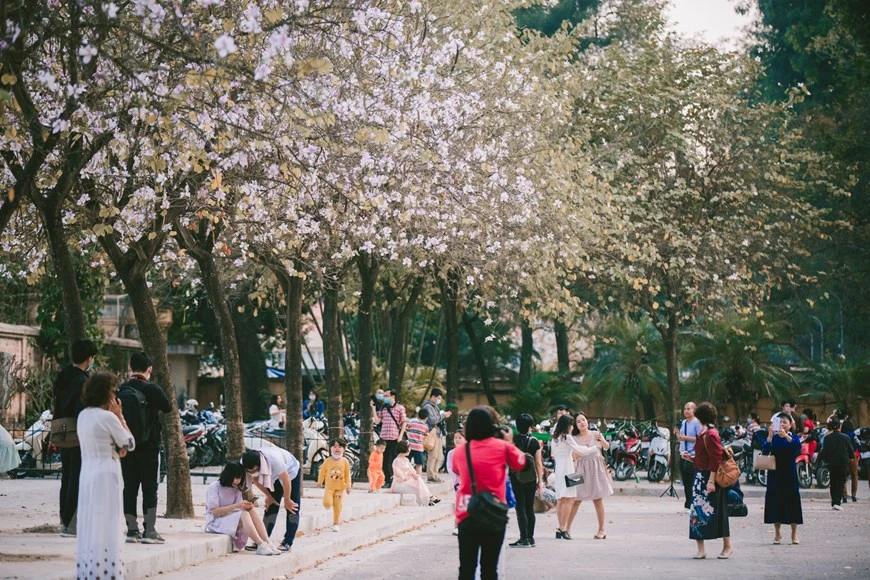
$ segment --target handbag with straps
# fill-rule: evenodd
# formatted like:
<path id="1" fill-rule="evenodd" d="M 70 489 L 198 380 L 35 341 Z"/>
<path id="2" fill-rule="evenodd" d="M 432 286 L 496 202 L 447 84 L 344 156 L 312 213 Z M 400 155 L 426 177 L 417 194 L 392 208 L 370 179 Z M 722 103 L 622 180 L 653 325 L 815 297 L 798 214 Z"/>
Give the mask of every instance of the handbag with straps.
<path id="1" fill-rule="evenodd" d="M 776 463 L 774 455 L 770 455 L 758 454 L 754 459 L 754 463 L 753 467 L 755 470 L 774 471 L 776 470 Z"/>
<path id="2" fill-rule="evenodd" d="M 467 462 L 472 494 L 467 506 L 468 518 L 486 530 L 496 533 L 502 532 L 507 523 L 509 506 L 489 491 L 478 492 L 475 480 L 471 457 L 471 441 L 465 444 Z"/>
<path id="3" fill-rule="evenodd" d="M 731 486 L 739 479 L 740 473 L 739 467 L 733 457 L 733 453 L 730 448 L 723 448 L 722 454 L 723 458 L 714 476 L 714 481 L 716 485 L 722 488 L 726 488 Z M 704 445 L 709 455 L 709 450 L 707 444 L 707 436 L 705 432 L 704 439 Z"/>

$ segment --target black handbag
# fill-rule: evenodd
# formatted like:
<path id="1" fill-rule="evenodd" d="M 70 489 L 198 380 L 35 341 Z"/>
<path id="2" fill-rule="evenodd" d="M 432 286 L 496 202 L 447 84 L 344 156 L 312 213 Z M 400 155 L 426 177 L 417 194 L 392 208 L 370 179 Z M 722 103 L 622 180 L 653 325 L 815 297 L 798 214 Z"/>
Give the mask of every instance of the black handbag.
<path id="1" fill-rule="evenodd" d="M 573 487 L 577 485 L 583 484 L 585 481 L 581 473 L 577 473 L 565 475 L 565 481 L 566 487 Z"/>
<path id="2" fill-rule="evenodd" d="M 502 532 L 507 523 L 509 506 L 489 491 L 485 491 L 478 493 L 475 481 L 470 452 L 470 442 L 466 442 L 466 454 L 472 494 L 467 507 L 468 518 L 487 531 Z"/>

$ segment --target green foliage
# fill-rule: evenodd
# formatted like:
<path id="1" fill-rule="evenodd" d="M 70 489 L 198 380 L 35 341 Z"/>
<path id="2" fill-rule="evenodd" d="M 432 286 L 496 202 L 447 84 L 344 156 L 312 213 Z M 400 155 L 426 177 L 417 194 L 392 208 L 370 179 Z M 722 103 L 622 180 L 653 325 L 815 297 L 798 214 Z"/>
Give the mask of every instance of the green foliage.
<path id="1" fill-rule="evenodd" d="M 68 346 L 68 339 L 65 327 L 61 286 L 50 267 L 39 283 L 39 304 L 37 312 L 37 320 L 40 327 L 40 333 L 36 340 L 38 347 L 46 356 L 62 365 L 69 361 Z M 104 295 L 108 281 L 103 271 L 98 268 L 91 267 L 89 256 L 85 254 L 74 254 L 72 258 L 86 323 L 86 335 L 96 343 L 99 351 L 103 341 L 103 332 L 98 323 L 103 306 Z"/>
<path id="2" fill-rule="evenodd" d="M 588 398 L 582 393 L 579 385 L 555 373 L 538 372 L 533 375 L 529 385 L 519 390 L 509 402 L 503 405 L 501 410 L 506 414 L 516 417 L 522 413 L 529 413 L 538 420 L 551 414 L 552 408 L 560 404 L 564 404 L 571 408 L 577 409 Z"/>
<path id="3" fill-rule="evenodd" d="M 809 390 L 808 395 L 815 397 L 832 396 L 838 408 L 848 410 L 854 419 L 860 422 L 861 402 L 870 399 L 870 360 L 851 361 L 838 357 L 827 359 L 822 363 L 814 367 L 802 381 Z"/>
<path id="4" fill-rule="evenodd" d="M 584 392 L 589 399 L 602 397 L 606 403 L 622 396 L 633 408 L 642 403 L 645 412 L 651 420 L 655 415 L 653 403 L 665 404 L 666 392 L 663 360 L 661 354 L 661 339 L 655 329 L 645 317 L 636 321 L 626 314 L 609 317 L 595 332 L 598 339 L 595 344 L 595 355 L 586 370 L 583 381 Z"/>
<path id="5" fill-rule="evenodd" d="M 555 34 L 565 26 L 572 28 L 587 18 L 596 11 L 602 0 L 560 0 L 553 6 L 535 5 L 530 7 L 517 10 L 515 14 L 517 26 L 522 29 L 530 29 L 538 31 L 545 35 L 550 36 Z"/>
<path id="6" fill-rule="evenodd" d="M 736 315 L 731 315 L 710 323 L 699 329 L 687 332 L 687 346 L 683 353 L 685 366 L 693 372 L 687 386 L 689 394 L 695 398 L 733 404 L 739 416 L 753 407 L 760 397 L 769 397 L 778 400 L 794 395 L 797 384 L 787 365 L 781 362 L 783 351 L 792 353 L 789 344 L 789 328 L 782 322 L 767 323 L 760 317 L 747 318 Z"/>

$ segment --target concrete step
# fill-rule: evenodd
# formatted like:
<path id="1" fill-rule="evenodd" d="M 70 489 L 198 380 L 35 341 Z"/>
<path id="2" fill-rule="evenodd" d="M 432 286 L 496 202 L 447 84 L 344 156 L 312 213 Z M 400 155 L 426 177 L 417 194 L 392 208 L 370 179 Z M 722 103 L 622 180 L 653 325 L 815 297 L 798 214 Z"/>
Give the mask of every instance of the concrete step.
<path id="1" fill-rule="evenodd" d="M 337 533 L 324 529 L 298 537 L 292 550 L 279 556 L 258 556 L 253 552 L 243 551 L 226 555 L 170 572 L 159 573 L 160 580 L 186 580 L 193 577 L 218 578 L 222 580 L 268 580 L 288 577 L 302 570 L 316 566 L 321 562 L 391 538 L 445 518 L 451 518 L 453 513 L 453 502 L 444 496 L 440 504 L 430 507 L 412 507 L 398 506 L 386 511 L 346 523 L 341 523 L 341 531 Z"/>

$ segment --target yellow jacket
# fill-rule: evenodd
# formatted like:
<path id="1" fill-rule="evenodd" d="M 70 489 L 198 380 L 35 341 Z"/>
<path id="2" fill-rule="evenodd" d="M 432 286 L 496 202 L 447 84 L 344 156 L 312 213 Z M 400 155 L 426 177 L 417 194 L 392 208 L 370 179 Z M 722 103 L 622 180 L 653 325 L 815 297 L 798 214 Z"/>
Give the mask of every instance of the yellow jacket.
<path id="1" fill-rule="evenodd" d="M 330 456 L 324 460 L 319 472 L 318 479 L 318 485 L 325 485 L 326 489 L 332 491 L 337 491 L 351 488 L 352 484 L 349 461 L 343 457 L 337 460 L 334 459 Z"/>

